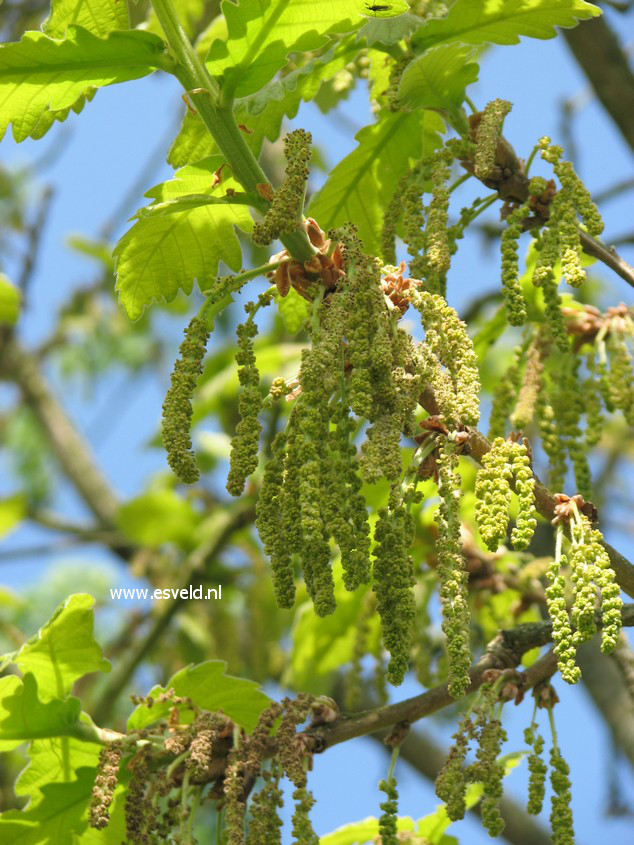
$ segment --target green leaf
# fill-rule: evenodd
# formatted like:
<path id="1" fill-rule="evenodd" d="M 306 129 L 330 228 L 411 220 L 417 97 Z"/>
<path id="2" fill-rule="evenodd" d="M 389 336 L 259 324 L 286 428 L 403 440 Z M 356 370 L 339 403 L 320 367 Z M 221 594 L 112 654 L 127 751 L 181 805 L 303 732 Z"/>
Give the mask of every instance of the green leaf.
<path id="1" fill-rule="evenodd" d="M 234 677 L 226 674 L 226 661 L 207 661 L 200 664 L 187 666 L 172 677 L 164 687 L 156 686 L 148 693 L 154 699 L 171 688 L 177 696 L 189 697 L 199 707 L 209 711 L 221 710 L 239 725 L 249 731 L 253 729 L 261 712 L 271 703 L 270 699 L 262 692 L 257 684 L 251 681 Z M 128 721 L 128 731 L 141 729 L 166 717 L 172 706 L 169 702 L 156 702 L 150 709 L 145 705 L 139 705 L 132 713 Z"/>
<path id="2" fill-rule="evenodd" d="M 123 504 L 119 509 L 117 517 L 117 525 L 124 535 L 134 543 L 154 548 L 166 543 L 175 543 L 186 547 L 191 544 L 193 533 L 200 519 L 190 503 L 171 489 L 162 489 L 147 492 Z"/>
<path id="3" fill-rule="evenodd" d="M 343 585 L 341 578 L 341 568 L 339 564 L 335 568 L 335 594 L 337 605 L 336 612 L 326 617 L 318 617 L 314 612 L 311 601 L 304 603 L 296 613 L 291 636 L 293 645 L 290 663 L 284 676 L 283 683 L 295 689 L 320 694 L 326 693 L 331 687 L 332 674 L 352 659 L 355 645 L 356 631 L 356 620 L 369 587 L 348 592 Z M 369 621 L 371 636 L 379 632 L 378 617 Z"/>
<path id="4" fill-rule="evenodd" d="M 328 42 L 327 33 L 344 33 L 359 27 L 362 22 L 360 15 L 363 5 L 356 0 L 323 0 L 317 3 L 311 0 L 244 0 L 238 5 L 224 0 L 222 8 L 228 26 L 228 39 L 215 39 L 212 44 L 207 59 L 207 67 L 212 75 L 223 78 L 222 84 L 225 91 L 236 96 L 244 96 L 260 89 L 286 64 L 286 58 L 290 52 L 306 52 L 319 49 Z"/>
<path id="5" fill-rule="evenodd" d="M 173 301 L 180 288 L 189 295 L 196 279 L 201 290 L 207 290 L 215 281 L 220 260 L 233 270 L 240 270 L 242 258 L 240 245 L 234 227 L 249 231 L 253 224 L 247 207 L 227 205 L 187 207 L 167 216 L 152 216 L 139 219 L 117 244 L 114 251 L 120 300 L 129 317 L 134 320 L 140 316 L 145 306 L 156 300 Z M 224 173 L 221 183 L 214 188 L 214 174 L 225 161 L 220 157 L 212 157 L 193 165 L 187 166 L 176 173 L 174 178 L 151 189 L 145 196 L 161 203 L 191 194 L 205 194 L 211 196 L 223 196 L 229 188 L 240 191 L 239 184 Z"/>
<path id="6" fill-rule="evenodd" d="M 212 196 L 204 194 L 192 194 L 153 204 L 140 210 L 133 216 L 139 219 L 162 217 L 172 214 L 195 209 L 207 205 L 232 205 L 257 206 L 262 202 L 257 196 L 246 193 L 237 193 L 227 196 Z"/>
<path id="7" fill-rule="evenodd" d="M 479 66 L 468 61 L 474 50 L 459 44 L 452 44 L 427 51 L 409 64 L 404 73 L 398 91 L 399 100 L 408 108 L 433 109 L 448 113 L 456 118 L 463 101 L 466 87 L 478 79 Z"/>
<path id="8" fill-rule="evenodd" d="M 29 740 L 45 738 L 72 732 L 72 726 L 78 724 L 81 707 L 79 699 L 72 697 L 63 700 L 57 699 L 46 702 L 39 701 L 37 683 L 32 673 L 27 673 L 22 681 L 15 675 L 0 678 L 0 751 L 8 751 Z"/>
<path id="9" fill-rule="evenodd" d="M 43 796 L 43 789 L 49 783 L 63 783 L 71 780 L 71 775 L 80 768 L 85 767 L 96 769 L 102 745 L 71 737 L 59 737 L 32 741 L 28 750 L 29 764 L 20 774 L 15 786 L 16 795 L 30 798 L 32 802 L 39 802 Z M 80 721 L 88 720 L 87 714 L 81 714 Z"/>
<path id="10" fill-rule="evenodd" d="M 109 672 L 110 663 L 103 657 L 101 649 L 93 637 L 94 616 L 93 612 L 94 598 L 86 594 L 74 594 L 60 605 L 51 618 L 40 630 L 38 634 L 27 641 L 18 652 L 13 662 L 25 673 L 31 672 L 36 678 L 41 699 L 65 698 L 76 680 L 86 674 L 97 671 Z"/>
<path id="11" fill-rule="evenodd" d="M 19 289 L 12 283 L 6 275 L 0 273 L 0 325 L 14 325 L 17 321 L 19 314 L 20 304 L 21 298 Z"/>
<path id="12" fill-rule="evenodd" d="M 66 40 L 55 40 L 39 32 L 27 32 L 19 43 L 0 44 L 0 140 L 11 122 L 15 139 L 18 143 L 39 130 L 38 124 L 42 117 L 51 124 L 55 118 L 48 112 L 72 108 L 87 89 L 104 86 L 145 76 L 166 63 L 165 46 L 162 40 L 152 34 L 140 31 L 112 32 L 107 39 L 102 39 L 79 27 L 69 26 Z"/>
<path id="13" fill-rule="evenodd" d="M 309 309 L 308 302 L 292 287 L 284 298 L 276 294 L 275 300 L 280 314 L 289 333 L 293 335 L 297 333 L 303 325 L 309 314 Z"/>
<path id="14" fill-rule="evenodd" d="M 600 15 L 601 11 L 596 5 L 580 0 L 481 0 L 455 0 L 446 17 L 433 19 L 420 29 L 414 40 L 417 51 L 450 42 L 461 42 L 465 44 L 476 45 L 489 42 L 505 45 L 519 43 L 520 35 L 547 40 L 556 36 L 556 27 L 573 27 L 581 20 Z"/>
<path id="15" fill-rule="evenodd" d="M 121 0 L 52 0 L 50 16 L 42 23 L 42 29 L 45 34 L 53 38 L 63 38 L 69 25 L 78 25 L 100 37 L 104 37 L 114 30 L 127 30 L 130 25 L 127 4 Z"/>
<path id="16" fill-rule="evenodd" d="M 18 494 L 0 500 L 0 538 L 7 536 L 24 518 L 26 514 L 26 500 L 23 495 Z"/>
<path id="17" fill-rule="evenodd" d="M 357 135 L 358 146 L 334 168 L 324 186 L 312 199 L 308 213 L 316 219 L 324 230 L 352 221 L 356 224 L 366 249 L 370 254 L 380 255 L 380 234 L 384 207 L 391 197 L 400 179 L 412 162 L 430 152 L 442 142 L 438 134 L 445 128 L 442 119 L 432 112 L 419 111 L 410 113 L 382 113 L 378 122 L 362 129 Z"/>
<path id="18" fill-rule="evenodd" d="M 362 47 L 352 39 L 348 39 L 335 48 L 311 60 L 304 65 L 269 83 L 253 95 L 237 100 L 234 107 L 234 116 L 238 124 L 246 127 L 245 140 L 255 155 L 259 155 L 264 139 L 275 141 L 279 137 L 284 117 L 291 118 L 295 116 L 302 101 L 308 102 L 316 96 L 323 82 L 331 79 L 351 61 L 356 57 Z M 182 126 L 168 153 L 168 163 L 175 167 L 181 167 L 217 152 L 214 142 L 200 117 L 186 110 Z"/>
<path id="19" fill-rule="evenodd" d="M 82 768 L 76 771 L 77 779 L 70 782 L 48 784 L 42 788 L 43 799 L 34 805 L 30 805 L 24 810 L 12 810 L 0 815 L 0 841 L 5 845 L 63 845 L 74 842 L 74 836 L 84 831 L 88 822 L 83 818 L 90 798 L 96 772 L 91 768 Z"/>
<path id="20" fill-rule="evenodd" d="M 380 832 L 378 819 L 369 817 L 361 821 L 346 825 L 327 835 L 320 837 L 319 841 L 320 845 L 361 845 L 368 842 L 376 842 Z M 397 823 L 399 832 L 413 832 L 415 828 L 414 821 L 408 817 L 400 817 Z"/>
<path id="21" fill-rule="evenodd" d="M 365 38 L 368 45 L 376 43 L 391 44 L 397 43 L 420 27 L 422 23 L 421 18 L 414 14 L 406 13 L 397 17 L 381 18 L 370 18 L 364 26 L 359 30 L 358 39 Z"/>

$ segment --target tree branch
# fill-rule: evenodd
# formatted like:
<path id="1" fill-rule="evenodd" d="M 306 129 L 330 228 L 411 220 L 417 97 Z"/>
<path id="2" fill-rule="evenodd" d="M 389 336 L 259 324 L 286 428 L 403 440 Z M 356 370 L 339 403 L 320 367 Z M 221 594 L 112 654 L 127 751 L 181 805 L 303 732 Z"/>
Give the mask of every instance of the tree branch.
<path id="1" fill-rule="evenodd" d="M 339 743 L 385 729 L 399 722 L 412 723 L 434 713 L 455 702 L 449 694 L 447 684 L 442 684 L 419 695 L 400 702 L 349 716 L 343 715 L 328 725 L 308 728 L 305 732 L 315 753 L 319 753 Z M 545 645 L 552 640 L 552 624 L 548 622 L 523 624 L 512 630 L 502 630 L 489 645 L 485 653 L 470 671 L 471 683 L 465 695 L 476 691 L 485 682 L 487 670 L 503 670 L 517 667 L 525 653 L 533 648 Z M 556 669 L 557 663 L 555 654 L 551 649 L 519 676 L 521 690 L 525 691 L 551 676 Z M 622 612 L 623 626 L 634 626 L 634 605 L 626 605 Z"/>
<path id="2" fill-rule="evenodd" d="M 598 98 L 618 128 L 630 148 L 634 150 L 634 77 L 627 58 L 615 34 L 610 27 L 604 15 L 581 23 L 575 28 L 561 30 L 576 60 L 588 79 Z"/>
<path id="3" fill-rule="evenodd" d="M 102 525 L 109 527 L 114 525 L 118 505 L 116 497 L 97 465 L 89 446 L 80 435 L 51 391 L 34 357 L 21 347 L 16 338 L 8 342 L 3 352 L 3 374 L 19 387 L 26 403 L 36 416 L 64 472 L 81 496 L 85 503 Z"/>

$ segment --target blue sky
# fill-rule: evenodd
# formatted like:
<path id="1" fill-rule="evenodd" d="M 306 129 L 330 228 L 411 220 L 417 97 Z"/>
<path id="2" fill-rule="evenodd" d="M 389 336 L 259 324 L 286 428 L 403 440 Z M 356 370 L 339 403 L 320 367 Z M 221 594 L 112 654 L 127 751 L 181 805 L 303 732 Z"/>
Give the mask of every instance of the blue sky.
<path id="1" fill-rule="evenodd" d="M 45 337 L 53 326 L 57 307 L 66 300 L 70 290 L 88 280 L 94 271 L 92 263 L 68 249 L 64 240 L 70 232 L 94 237 L 160 143 L 167 151 L 168 131 L 182 111 L 179 88 L 173 79 L 153 77 L 101 90 L 80 116 L 73 116 L 38 143 L 28 141 L 17 147 L 8 136 L 0 146 L 0 158 L 14 167 L 41 157 L 58 144 L 63 150 L 40 177 L 54 186 L 55 194 L 31 291 L 31 306 L 20 332 L 32 344 Z M 561 140 L 561 101 L 586 91 L 587 85 L 561 39 L 543 42 L 524 40 L 521 46 L 491 50 L 483 59 L 480 81 L 470 89 L 470 96 L 480 107 L 495 96 L 511 100 L 515 104 L 504 131 L 519 153 L 527 155 L 538 137 L 548 133 L 556 142 Z M 64 402 L 83 432 L 99 432 L 94 449 L 107 476 L 122 498 L 139 493 L 148 475 L 164 469 L 163 454 L 144 446 L 157 423 L 168 375 L 166 370 L 159 380 L 145 378 L 132 392 L 123 390 L 122 376 L 112 375 L 87 401 L 80 391 L 65 385 Z M 589 845 L 603 839 L 619 845 L 632 842 L 631 820 L 602 817 L 606 799 L 607 739 L 583 688 L 571 690 L 556 682 L 563 704 L 556 710 L 561 744 L 573 770 L 574 811 L 579 842 Z M 344 823 L 377 814 L 381 798 L 376 785 L 387 770 L 387 757 L 367 738 L 335 749 L 316 759 L 312 783 L 318 802 L 313 814 L 317 831 L 323 834 Z M 597 103 L 590 100 L 574 118 L 573 129 L 579 152 L 579 170 L 591 191 L 599 191 L 632 174 L 632 156 Z M 293 124 L 310 130 L 321 143 L 331 166 L 355 146 L 349 123 L 362 127 L 371 118 L 363 85 L 340 108 L 346 119 L 338 123 L 335 115 L 325 119 L 313 105 L 303 106 Z M 476 237 L 464 240 L 451 271 L 449 299 L 459 309 L 480 292 L 495 287 L 498 277 L 497 253 L 484 253 Z M 431 811 L 437 802 L 430 785 L 411 774 L 403 762 L 398 766 L 401 814 L 419 817 Z M 44 569 L 60 562 L 55 557 L 3 563 L 2 582 L 17 589 L 34 583 Z M 627 194 L 605 206 L 606 240 L 626 232 L 632 221 L 632 196 Z M 524 747 L 520 736 L 530 716 L 526 707 L 511 712 L 508 751 Z M 454 828 L 463 843 L 474 845 L 490 841 L 477 824 L 466 820 Z M 610 287 L 607 302 L 631 301 L 631 290 L 607 270 L 600 273 Z M 43 534 L 30 526 L 15 533 L 8 542 L 14 547 L 38 543 Z M 526 766 L 510 775 L 507 788 L 522 800 L 526 794 Z M 104 562 L 104 556 L 88 549 L 62 556 L 90 567 Z M 69 513 L 81 511 L 71 491 L 59 489 L 57 504 Z M 429 719 L 422 727 L 440 740 L 447 741 L 451 727 Z M 627 766 L 620 767 L 623 787 L 634 805 L 634 780 Z M 609 538 L 626 554 L 634 552 L 630 538 L 616 533 Z M 171 170 L 165 163 L 157 168 L 145 188 L 170 176 Z M 419 691 L 410 680 L 394 694 L 398 699 Z M 164 323 L 176 346 L 178 332 L 169 320 Z M 122 216 L 114 234 L 121 235 L 127 226 Z M 634 254 L 623 249 L 623 256 L 634 262 Z M 625 28 L 627 18 L 617 17 L 618 26 Z M 65 596 L 50 596 L 52 605 Z M 140 190 L 135 206 L 144 203 Z M 122 397 L 112 407 L 111 397 Z"/>

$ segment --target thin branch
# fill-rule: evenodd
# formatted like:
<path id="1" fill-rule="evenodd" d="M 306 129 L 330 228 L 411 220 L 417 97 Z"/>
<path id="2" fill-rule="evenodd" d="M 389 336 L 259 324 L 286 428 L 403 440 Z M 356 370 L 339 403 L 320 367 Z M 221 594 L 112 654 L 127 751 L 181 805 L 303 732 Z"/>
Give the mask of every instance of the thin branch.
<path id="1" fill-rule="evenodd" d="M 15 339 L 8 342 L 3 350 L 2 370 L 5 378 L 13 381 L 20 389 L 25 401 L 37 418 L 65 474 L 73 484 L 85 503 L 101 524 L 109 527 L 114 525 L 118 505 L 116 497 L 100 470 L 88 445 L 80 435 L 51 391 L 35 357 L 22 348 L 19 342 Z"/>
<path id="2" fill-rule="evenodd" d="M 399 722 L 413 723 L 456 702 L 449 694 L 447 684 L 442 684 L 419 695 L 394 704 L 362 712 L 351 716 L 343 715 L 329 724 L 308 729 L 304 732 L 310 741 L 313 752 L 320 753 L 333 746 L 352 739 L 386 729 Z M 489 645 L 485 653 L 470 671 L 471 683 L 465 695 L 475 692 L 486 680 L 488 670 L 512 669 L 518 666 L 524 653 L 536 647 L 543 646 L 552 640 L 552 624 L 548 622 L 523 624 L 512 630 L 502 630 Z M 557 668 L 556 656 L 551 649 L 520 675 L 521 689 L 525 691 L 551 676 Z M 622 612 L 623 626 L 634 626 L 634 605 L 627 605 Z"/>
<path id="3" fill-rule="evenodd" d="M 575 58 L 591 84 L 598 98 L 630 147 L 634 151 L 634 77 L 625 53 L 605 17 L 601 16 L 585 22 L 572 29 L 563 29 L 562 32 Z"/>

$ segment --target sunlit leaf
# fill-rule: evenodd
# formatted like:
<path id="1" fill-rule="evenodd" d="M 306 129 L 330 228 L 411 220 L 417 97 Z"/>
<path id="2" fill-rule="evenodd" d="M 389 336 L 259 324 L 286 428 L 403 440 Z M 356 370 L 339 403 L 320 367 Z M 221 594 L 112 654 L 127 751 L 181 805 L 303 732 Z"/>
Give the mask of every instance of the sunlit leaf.
<path id="1" fill-rule="evenodd" d="M 474 45 L 490 42 L 498 44 L 514 44 L 519 42 L 521 36 L 545 39 L 556 37 L 556 27 L 574 27 L 578 21 L 599 15 L 601 11 L 596 5 L 580 0 L 481 0 L 457 0 L 451 6 L 446 17 L 433 19 L 420 29 L 414 40 L 418 49 L 424 49 L 454 41 Z"/>
<path id="2" fill-rule="evenodd" d="M 113 32 L 104 40 L 79 27 L 69 26 L 65 40 L 52 39 L 40 32 L 26 32 L 20 42 L 0 45 L 0 139 L 12 123 L 15 141 L 22 141 L 38 129 L 38 123 L 42 119 L 50 125 L 54 118 L 48 112 L 71 108 L 86 90 L 138 78 L 148 74 L 165 62 L 165 46 L 162 40 L 152 34 L 140 31 Z"/>
<path id="3" fill-rule="evenodd" d="M 364 7 L 356 0 L 264 0 L 243 0 L 237 5 L 226 0 L 222 5 L 228 28 L 228 37 L 213 41 L 207 59 L 207 67 L 212 75 L 223 78 L 222 86 L 238 96 L 244 96 L 260 89 L 285 65 L 288 53 L 298 51 L 305 52 L 319 49 L 327 43 L 326 33 L 333 32 L 344 33 L 360 26 L 363 22 L 360 13 Z"/>
<path id="4" fill-rule="evenodd" d="M 146 305 L 155 300 L 172 301 L 180 289 L 190 294 L 195 280 L 202 290 L 207 290 L 216 279 L 220 260 L 233 270 L 239 270 L 241 265 L 241 249 L 234 227 L 248 231 L 252 225 L 249 209 L 241 205 L 196 205 L 191 207 L 186 204 L 184 208 L 169 215 L 141 217 L 121 239 L 115 249 L 117 284 L 121 302 L 130 318 L 137 319 Z M 224 175 L 219 185 L 214 188 L 214 175 L 225 161 L 219 157 L 213 157 L 179 170 L 173 179 L 151 189 L 145 195 L 161 204 L 191 194 L 205 194 L 209 196 L 225 196 L 227 189 L 240 190 L 239 184 L 228 175 Z"/>
<path id="5" fill-rule="evenodd" d="M 417 160 L 440 144 L 439 133 L 445 126 L 440 116 L 431 112 L 418 111 L 413 113 L 382 114 L 378 122 L 362 129 L 356 136 L 358 146 L 333 169 L 327 182 L 311 201 L 309 211 L 324 230 L 351 221 L 357 226 L 366 251 L 380 255 L 380 231 L 382 226 L 383 210 L 393 193 L 399 180 L 413 161 Z"/>
<path id="6" fill-rule="evenodd" d="M 234 677 L 226 674 L 226 661 L 207 661 L 200 664 L 186 667 L 173 676 L 164 687 L 156 686 L 148 694 L 155 699 L 168 689 L 173 689 L 177 696 L 188 697 L 199 707 L 209 711 L 221 710 L 243 728 L 250 731 L 255 725 L 259 715 L 271 701 L 254 682 Z M 137 730 L 162 719 L 168 715 L 172 705 L 169 701 L 157 702 L 150 708 L 145 705 L 138 705 L 128 720 L 128 730 Z"/>
<path id="7" fill-rule="evenodd" d="M 52 0 L 50 16 L 42 23 L 42 29 L 45 34 L 53 38 L 63 38 L 69 25 L 78 25 L 101 37 L 105 37 L 114 30 L 126 30 L 130 26 L 127 4 L 121 0 Z"/>
<path id="8" fill-rule="evenodd" d="M 76 680 L 86 674 L 98 671 L 109 672 L 110 663 L 104 658 L 100 647 L 93 637 L 94 617 L 93 610 L 94 600 L 92 596 L 85 594 L 74 594 L 60 605 L 51 618 L 40 630 L 37 635 L 28 640 L 17 653 L 14 661 L 23 673 L 31 672 L 36 677 L 40 698 L 45 701 L 54 698 L 65 698 Z"/>

